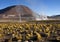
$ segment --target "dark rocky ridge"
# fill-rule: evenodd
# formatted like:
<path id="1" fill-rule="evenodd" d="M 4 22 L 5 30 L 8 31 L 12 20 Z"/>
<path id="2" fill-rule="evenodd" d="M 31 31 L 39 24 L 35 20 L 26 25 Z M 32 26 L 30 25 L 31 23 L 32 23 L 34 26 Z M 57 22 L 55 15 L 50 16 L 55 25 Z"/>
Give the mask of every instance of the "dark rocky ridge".
<path id="1" fill-rule="evenodd" d="M 54 15 L 52 16 L 47 16 L 48 19 L 60 20 L 60 15 Z"/>

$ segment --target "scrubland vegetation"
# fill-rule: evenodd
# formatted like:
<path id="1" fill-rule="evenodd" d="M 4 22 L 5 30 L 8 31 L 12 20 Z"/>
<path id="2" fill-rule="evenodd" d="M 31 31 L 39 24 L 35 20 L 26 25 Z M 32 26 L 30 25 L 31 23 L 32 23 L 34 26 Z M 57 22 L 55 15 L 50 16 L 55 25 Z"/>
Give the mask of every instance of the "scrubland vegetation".
<path id="1" fill-rule="evenodd" d="M 0 23 L 0 42 L 6 42 L 7 39 L 7 42 L 14 42 L 12 41 L 21 42 L 27 41 L 34 42 L 32 41 L 37 42 L 47 42 L 48 41 L 49 42 L 51 40 L 60 40 L 60 23 L 51 23 L 53 22 L 49 23 L 43 23 L 37 22 L 39 23 L 35 22 L 37 23 L 33 22 L 30 22 L 32 23 L 28 22 L 28 23 Z M 15 39 L 15 40 L 14 41 L 14 39 Z"/>

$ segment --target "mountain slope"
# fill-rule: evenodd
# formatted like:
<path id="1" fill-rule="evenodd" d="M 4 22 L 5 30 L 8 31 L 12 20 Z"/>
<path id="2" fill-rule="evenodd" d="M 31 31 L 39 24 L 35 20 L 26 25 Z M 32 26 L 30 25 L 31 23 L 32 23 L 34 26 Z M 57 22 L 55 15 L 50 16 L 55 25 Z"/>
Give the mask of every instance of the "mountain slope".
<path id="1" fill-rule="evenodd" d="M 15 6 L 10 6 L 4 9 L 0 10 L 0 21 L 2 19 L 6 20 L 4 19 L 8 20 L 6 19 L 10 20 L 8 19 L 12 20 L 10 19 L 14 20 L 15 19 L 16 21 L 17 17 L 19 19 L 30 21 L 28 20 L 34 20 L 35 18 L 32 10 L 26 6 L 22 5 L 13 5 Z"/>
<path id="2" fill-rule="evenodd" d="M 32 14 L 31 8 L 30 10 L 28 7 L 27 7 L 23 5 L 13 5 L 15 6 L 11 6 L 4 9 L 0 10 L 0 14 L 22 14 L 20 13 L 25 14 Z"/>

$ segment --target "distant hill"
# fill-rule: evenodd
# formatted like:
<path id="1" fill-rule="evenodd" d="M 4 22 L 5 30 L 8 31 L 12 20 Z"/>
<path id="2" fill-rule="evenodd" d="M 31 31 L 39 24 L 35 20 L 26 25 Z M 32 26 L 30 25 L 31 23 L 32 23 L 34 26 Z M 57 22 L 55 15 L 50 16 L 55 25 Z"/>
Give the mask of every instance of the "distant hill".
<path id="1" fill-rule="evenodd" d="M 60 20 L 60 15 L 55 15 L 53 16 L 47 16 L 48 19 Z"/>

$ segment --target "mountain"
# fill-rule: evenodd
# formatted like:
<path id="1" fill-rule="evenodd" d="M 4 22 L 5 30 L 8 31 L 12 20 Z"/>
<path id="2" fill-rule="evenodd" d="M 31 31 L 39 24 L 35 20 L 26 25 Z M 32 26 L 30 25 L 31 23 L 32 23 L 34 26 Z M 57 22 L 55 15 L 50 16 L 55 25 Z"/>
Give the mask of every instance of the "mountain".
<path id="1" fill-rule="evenodd" d="M 27 7 L 28 6 L 20 5 L 13 5 L 15 6 L 10 6 L 4 9 L 0 10 L 0 14 L 16 14 L 17 13 L 22 14 L 20 13 L 24 14 L 27 13 L 28 14 L 32 14 L 32 10 Z"/>
<path id="2" fill-rule="evenodd" d="M 30 8 L 24 5 L 12 5 L 14 6 L 10 6 L 0 10 L 0 22 L 5 22 L 18 21 L 25 21 L 38 20 L 60 20 L 60 15 L 48 16 L 47 16 L 43 15 L 45 16 L 39 15 L 31 10 Z"/>
<path id="3" fill-rule="evenodd" d="M 0 21 L 3 20 L 25 20 L 29 21 L 30 20 L 34 20 L 35 18 L 32 10 L 26 6 L 22 5 L 12 5 L 14 6 L 10 6 L 4 9 L 0 10 Z"/>
<path id="4" fill-rule="evenodd" d="M 51 19 L 56 20 L 60 20 L 60 15 L 55 15 L 51 16 L 47 16 L 47 18 L 51 20 Z"/>

